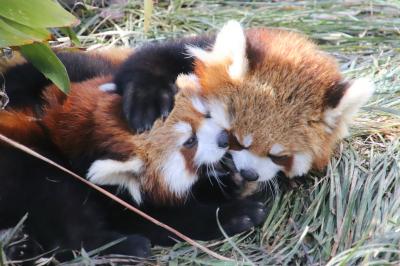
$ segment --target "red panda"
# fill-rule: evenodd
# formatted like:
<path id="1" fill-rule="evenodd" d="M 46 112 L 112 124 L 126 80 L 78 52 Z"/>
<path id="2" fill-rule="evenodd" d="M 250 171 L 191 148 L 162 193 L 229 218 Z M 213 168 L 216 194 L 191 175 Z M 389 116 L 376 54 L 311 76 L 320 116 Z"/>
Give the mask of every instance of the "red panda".
<path id="1" fill-rule="evenodd" d="M 306 38 L 296 33 L 276 29 L 258 28 L 244 31 L 239 23 L 232 21 L 227 23 L 217 35 L 215 43 L 210 51 L 191 46 L 187 48 L 195 58 L 194 75 L 178 77 L 178 84 L 191 80 L 201 88 L 201 98 L 203 102 L 220 102 L 220 110 L 227 109 L 230 115 L 231 125 L 230 152 L 238 172 L 247 180 L 267 181 L 276 176 L 279 171 L 283 171 L 288 177 L 304 175 L 312 168 L 321 169 L 326 166 L 337 141 L 345 136 L 351 116 L 370 98 L 374 90 L 373 84 L 366 79 L 362 78 L 351 82 L 346 82 L 340 72 L 334 59 L 321 51 Z M 197 107 L 198 111 L 202 113 L 202 107 Z M 194 103 L 199 99 L 193 98 Z"/>
<path id="2" fill-rule="evenodd" d="M 43 124 L 48 129 L 50 137 L 57 147 L 73 161 L 90 155 L 90 166 L 87 176 L 89 180 L 100 185 L 119 185 L 129 191 L 135 201 L 140 205 L 143 195 L 148 196 L 159 203 L 178 202 L 185 198 L 191 187 L 198 180 L 197 171 L 203 165 L 212 166 L 220 161 L 228 149 L 228 136 L 229 123 L 227 114 L 221 114 L 219 107 L 212 104 L 203 104 L 208 113 L 207 117 L 201 112 L 193 108 L 191 100 L 198 92 L 197 88 L 188 86 L 182 87 L 177 95 L 174 109 L 165 121 L 158 121 L 149 132 L 138 134 L 132 134 L 121 116 L 121 99 L 119 95 L 106 93 L 100 90 L 99 86 L 111 80 L 111 77 L 100 77 L 72 85 L 69 95 L 65 96 L 54 86 L 47 88 L 44 94 L 46 105 L 44 109 Z"/>
<path id="3" fill-rule="evenodd" d="M 166 203 L 182 202 L 191 187 L 197 180 L 197 168 L 204 164 L 209 166 L 219 161 L 228 149 L 229 136 L 226 130 L 230 128 L 228 116 L 217 102 L 204 102 L 197 96 L 200 91 L 196 83 L 180 84 L 180 92 L 176 95 L 175 108 L 165 121 L 158 120 L 150 132 L 133 135 L 121 116 L 121 97 L 101 91 L 98 86 L 109 81 L 111 77 L 100 77 L 87 81 L 73 84 L 69 96 L 64 95 L 54 86 L 47 88 L 43 96 L 45 104 L 42 117 L 38 118 L 34 112 L 0 111 L 0 132 L 53 158 L 76 170 L 76 161 L 87 160 L 89 164 L 81 169 L 89 168 L 88 177 L 92 182 L 102 185 L 115 185 L 126 188 L 134 202 L 140 205 L 146 199 L 143 209 L 197 239 L 209 240 L 220 236 L 215 217 L 216 208 L 220 208 L 219 220 L 229 235 L 243 231 L 261 223 L 266 213 L 262 203 L 249 201 L 234 201 L 230 203 L 205 205 L 189 199 L 189 204 L 166 206 Z M 98 195 L 89 195 L 84 186 L 58 170 L 21 152 L 0 143 L 1 186 L 0 211 L 0 228 L 11 225 L 28 210 L 29 216 L 25 229 L 39 244 L 39 253 L 59 247 L 63 249 L 94 248 L 127 235 L 127 240 L 105 252 L 144 257 L 150 254 L 150 238 L 153 243 L 169 244 L 170 234 L 154 226 L 147 224 L 128 212 L 111 206 L 108 201 Z M 17 258 L 26 258 L 21 254 L 16 254 Z M 201 106 L 201 112 L 197 110 Z"/>

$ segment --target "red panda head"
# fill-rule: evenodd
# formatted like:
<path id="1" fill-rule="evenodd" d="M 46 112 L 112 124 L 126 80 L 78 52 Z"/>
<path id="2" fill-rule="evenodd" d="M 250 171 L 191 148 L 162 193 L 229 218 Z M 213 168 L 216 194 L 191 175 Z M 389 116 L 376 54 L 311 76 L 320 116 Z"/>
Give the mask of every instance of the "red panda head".
<path id="1" fill-rule="evenodd" d="M 205 101 L 215 101 L 224 103 L 228 108 L 231 119 L 231 135 L 230 152 L 237 168 L 245 179 L 264 181 L 272 179 L 280 170 L 290 177 L 306 174 L 311 168 L 320 169 L 328 164 L 335 142 L 344 136 L 351 116 L 367 101 L 374 91 L 373 85 L 367 79 L 359 79 L 353 82 L 345 82 L 334 59 L 321 51 L 311 42 L 298 34 L 286 31 L 266 28 L 252 29 L 244 32 L 239 23 L 232 21 L 226 24 L 218 34 L 213 48 L 209 51 L 194 47 L 188 47 L 189 52 L 196 58 L 195 70 Z"/>
<path id="2" fill-rule="evenodd" d="M 181 83 L 182 90 L 176 96 L 175 107 L 165 121 L 158 120 L 150 132 L 132 135 L 121 115 L 122 104 L 120 96 L 101 91 L 98 87 L 110 81 L 110 77 L 94 79 L 80 83 L 72 84 L 70 94 L 64 99 L 60 99 L 60 94 L 56 88 L 47 89 L 45 97 L 48 103 L 43 120 L 57 146 L 68 155 L 70 159 L 76 160 L 87 157 L 93 157 L 87 176 L 89 180 L 100 185 L 117 185 L 128 190 L 137 203 L 141 203 L 144 197 L 150 198 L 155 202 L 159 203 L 178 202 L 184 198 L 198 178 L 197 172 L 199 168 L 205 165 L 210 167 L 219 162 L 228 150 L 228 139 L 229 121 L 225 111 L 218 109 L 218 115 L 223 115 L 214 118 L 214 107 L 198 98 L 198 89 Z"/>

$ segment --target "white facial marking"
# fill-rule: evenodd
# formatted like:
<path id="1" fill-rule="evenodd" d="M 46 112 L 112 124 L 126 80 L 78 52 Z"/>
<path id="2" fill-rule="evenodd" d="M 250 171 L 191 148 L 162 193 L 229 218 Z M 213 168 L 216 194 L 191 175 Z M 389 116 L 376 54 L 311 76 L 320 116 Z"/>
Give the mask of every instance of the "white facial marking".
<path id="1" fill-rule="evenodd" d="M 339 128 L 339 133 L 343 138 L 347 133 L 347 126 L 350 121 L 352 116 L 358 111 L 360 107 L 366 103 L 373 94 L 375 89 L 373 83 L 369 79 L 365 78 L 362 78 L 355 80 L 347 90 L 341 99 L 337 107 L 333 109 L 326 110 L 324 116 L 324 120 L 327 125 L 332 129 Z"/>
<path id="2" fill-rule="evenodd" d="M 165 163 L 161 166 L 162 170 L 161 171 L 169 190 L 174 192 L 178 197 L 182 197 L 189 191 L 192 186 L 197 180 L 197 175 L 190 173 L 186 168 L 185 159 L 179 151 L 175 151 L 166 158 Z"/>
<path id="3" fill-rule="evenodd" d="M 294 156 L 293 161 L 292 168 L 289 174 L 289 177 L 300 176 L 305 174 L 310 170 L 312 162 L 312 157 L 310 154 L 306 153 L 296 153 Z"/>
<path id="4" fill-rule="evenodd" d="M 211 118 L 212 119 L 204 119 L 197 131 L 197 135 L 198 143 L 197 150 L 194 159 L 195 166 L 199 166 L 205 164 L 213 164 L 221 160 L 223 156 L 226 152 L 228 148 L 222 148 L 218 147 L 217 141 L 219 134 L 225 129 L 221 125 L 217 124 L 215 120 Z"/>
<path id="5" fill-rule="evenodd" d="M 254 170 L 258 173 L 259 177 L 258 181 L 267 181 L 274 177 L 282 168 L 282 167 L 272 162 L 271 158 L 265 157 L 260 157 L 254 154 L 247 150 L 242 150 L 240 151 L 231 151 L 232 157 L 236 167 L 239 171 L 243 169 L 250 169 Z"/>
<path id="6" fill-rule="evenodd" d="M 210 113 L 212 119 L 216 121 L 216 123 L 223 127 L 223 128 L 228 129 L 230 128 L 230 121 L 227 110 L 226 109 L 224 105 L 224 104 L 219 101 L 215 100 L 210 100 L 208 106 Z"/>
<path id="7" fill-rule="evenodd" d="M 161 175 L 162 175 L 169 190 L 176 194 L 178 197 L 182 197 L 189 191 L 192 186 L 197 180 L 198 176 L 194 173 L 191 173 L 186 167 L 186 162 L 184 157 L 179 150 L 176 150 L 171 153 L 167 155 L 163 163 L 160 168 Z M 174 125 L 175 129 L 179 135 L 176 145 L 177 148 L 180 148 L 193 134 L 191 125 L 189 123 L 181 121 Z"/>
<path id="8" fill-rule="evenodd" d="M 115 83 L 105 83 L 101 85 L 100 84 L 99 88 L 101 91 L 108 92 L 112 92 L 116 91 L 116 87 L 117 88 Z"/>
<path id="9" fill-rule="evenodd" d="M 251 134 L 247 135 L 243 138 L 243 146 L 247 148 L 249 148 L 251 145 L 253 141 L 253 138 Z"/>
<path id="10" fill-rule="evenodd" d="M 270 152 L 270 154 L 273 155 L 280 155 L 280 152 L 281 154 L 284 150 L 284 147 L 280 144 L 275 144 L 271 147 Z"/>
<path id="11" fill-rule="evenodd" d="M 207 107 L 203 101 L 198 97 L 193 97 L 191 100 L 193 107 L 199 112 L 203 114 L 206 114 L 208 112 Z"/>
<path id="12" fill-rule="evenodd" d="M 180 121 L 181 122 L 176 123 L 174 127 L 175 127 L 175 129 L 179 134 L 183 134 L 185 137 L 189 138 L 192 134 L 192 128 L 190 124 L 189 123 Z"/>
<path id="13" fill-rule="evenodd" d="M 231 20 L 225 24 L 217 36 L 215 43 L 211 52 L 206 51 L 200 48 L 194 47 L 187 47 L 190 54 L 207 64 L 213 64 L 223 62 L 227 59 L 230 59 L 232 63 L 228 68 L 229 76 L 234 80 L 241 80 L 246 74 L 248 67 L 248 62 L 246 56 L 246 37 L 243 29 L 240 24 L 236 21 Z"/>
<path id="14" fill-rule="evenodd" d="M 142 201 L 140 189 L 140 184 L 136 178 L 142 171 L 143 165 L 143 161 L 138 158 L 133 158 L 129 160 L 124 162 L 109 159 L 101 160 L 97 160 L 93 162 L 88 171 L 87 176 L 88 180 L 96 184 L 101 185 L 116 185 L 128 190 L 136 203 L 140 204 Z"/>

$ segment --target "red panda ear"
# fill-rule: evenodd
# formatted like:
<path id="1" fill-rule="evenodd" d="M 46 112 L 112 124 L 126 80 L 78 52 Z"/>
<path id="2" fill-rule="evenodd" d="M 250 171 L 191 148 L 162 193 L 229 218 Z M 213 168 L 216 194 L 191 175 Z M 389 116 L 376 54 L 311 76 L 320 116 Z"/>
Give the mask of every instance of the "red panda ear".
<path id="1" fill-rule="evenodd" d="M 325 96 L 325 104 L 326 108 L 336 108 L 344 94 L 348 88 L 349 88 L 350 84 L 348 81 L 344 81 L 344 80 L 336 84 L 332 87 L 326 91 Z"/>
<path id="2" fill-rule="evenodd" d="M 175 83 L 179 91 L 186 95 L 190 95 L 197 94 L 201 93 L 201 87 L 200 82 L 198 78 L 195 74 L 179 74 L 177 78 Z"/>
<path id="3" fill-rule="evenodd" d="M 199 61 L 195 66 L 202 65 L 206 68 L 214 67 L 218 67 L 226 73 L 225 76 L 234 81 L 241 81 L 245 76 L 248 69 L 248 61 L 246 55 L 246 37 L 243 29 L 237 21 L 230 21 L 225 24 L 219 33 L 217 34 L 215 43 L 211 51 L 207 51 L 197 47 L 190 46 L 187 48 L 190 54 L 194 56 Z M 203 79 L 201 75 L 199 79 Z"/>
<path id="4" fill-rule="evenodd" d="M 349 83 L 340 84 L 330 92 L 326 94 L 326 102 L 327 108 L 325 109 L 324 120 L 328 127 L 332 130 L 338 128 L 340 136 L 345 136 L 347 133 L 347 126 L 351 118 L 359 109 L 363 105 L 367 102 L 374 92 L 374 85 L 368 78 L 361 78 Z"/>

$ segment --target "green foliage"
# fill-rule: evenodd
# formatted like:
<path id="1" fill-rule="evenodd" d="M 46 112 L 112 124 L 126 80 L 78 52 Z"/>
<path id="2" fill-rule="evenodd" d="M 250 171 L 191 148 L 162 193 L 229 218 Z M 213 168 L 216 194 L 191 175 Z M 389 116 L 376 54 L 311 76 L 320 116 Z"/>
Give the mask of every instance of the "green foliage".
<path id="1" fill-rule="evenodd" d="M 73 15 L 63 9 L 58 3 L 51 0 L 0 0 L 0 48 L 9 47 L 15 48 L 20 47 L 22 53 L 27 59 L 64 92 L 68 92 L 69 88 L 69 79 L 65 68 L 49 47 L 41 42 L 45 42 L 51 39 L 52 35 L 48 28 L 61 27 L 65 27 L 64 32 L 66 32 L 74 43 L 78 42 L 76 37 L 68 27 L 80 23 Z"/>
<path id="2" fill-rule="evenodd" d="M 68 76 L 60 73 L 67 73 L 65 68 L 61 61 L 57 57 L 52 51 L 50 47 L 46 44 L 40 43 L 32 43 L 34 44 L 25 45 L 20 47 L 20 50 L 24 57 L 28 60 L 40 71 L 57 86 L 67 93 L 69 86 L 69 80 Z"/>

